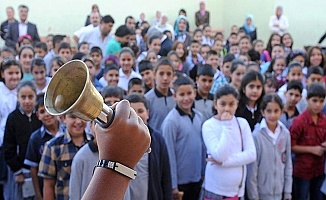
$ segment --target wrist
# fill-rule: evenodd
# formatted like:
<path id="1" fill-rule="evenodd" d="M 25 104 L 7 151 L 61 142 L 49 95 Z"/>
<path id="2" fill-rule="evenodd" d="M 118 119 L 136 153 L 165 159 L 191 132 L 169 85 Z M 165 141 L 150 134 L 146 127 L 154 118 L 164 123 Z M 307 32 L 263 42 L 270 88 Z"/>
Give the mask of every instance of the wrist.
<path id="1" fill-rule="evenodd" d="M 115 161 L 100 159 L 97 164 L 94 168 L 94 170 L 97 168 L 103 168 L 114 171 L 120 174 L 131 179 L 135 179 L 137 175 L 137 172 L 131 168 L 125 165 Z"/>

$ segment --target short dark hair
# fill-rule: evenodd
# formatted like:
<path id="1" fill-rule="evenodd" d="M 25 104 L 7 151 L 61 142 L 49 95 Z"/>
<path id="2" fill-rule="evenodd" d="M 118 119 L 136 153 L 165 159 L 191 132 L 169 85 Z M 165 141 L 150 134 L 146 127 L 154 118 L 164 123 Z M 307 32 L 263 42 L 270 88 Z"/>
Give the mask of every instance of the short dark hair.
<path id="1" fill-rule="evenodd" d="M 153 71 L 153 67 L 152 63 L 148 60 L 141 60 L 143 61 L 139 62 L 138 66 L 139 70 L 139 74 L 140 73 L 144 71 L 149 70 Z"/>
<path id="2" fill-rule="evenodd" d="M 77 50 L 80 50 L 81 46 L 84 45 L 89 45 L 86 41 L 82 41 L 84 42 L 78 43 Z"/>
<path id="3" fill-rule="evenodd" d="M 113 23 L 114 25 L 115 22 L 111 15 L 104 15 L 106 16 L 102 17 L 100 23 Z"/>
<path id="4" fill-rule="evenodd" d="M 190 45 L 195 44 L 200 44 L 199 41 L 195 40 L 191 40 Z"/>
<path id="5" fill-rule="evenodd" d="M 264 96 L 260 105 L 260 110 L 264 111 L 266 108 L 268 104 L 269 103 L 273 102 L 277 103 L 280 107 L 280 109 L 283 109 L 283 103 L 280 97 L 275 93 L 271 93 L 264 95 Z"/>
<path id="6" fill-rule="evenodd" d="M 115 33 L 115 36 L 119 37 L 123 37 L 131 34 L 131 32 L 129 28 L 125 25 L 122 25 L 118 27 Z"/>
<path id="7" fill-rule="evenodd" d="M 102 57 L 102 51 L 100 47 L 95 46 L 90 49 L 90 54 L 95 53 L 99 53 Z"/>
<path id="8" fill-rule="evenodd" d="M 146 97 L 145 99 L 144 95 L 137 93 L 131 93 L 133 94 L 129 94 L 126 98 L 126 100 L 127 100 L 131 103 L 143 103 L 146 109 L 148 109 Z"/>
<path id="9" fill-rule="evenodd" d="M 103 71 L 103 74 L 106 74 L 108 71 L 113 70 L 119 71 L 119 67 L 115 64 L 110 64 L 106 66 L 105 67 Z"/>
<path id="10" fill-rule="evenodd" d="M 239 99 L 239 95 L 236 89 L 230 85 L 229 84 L 225 84 L 225 85 L 220 86 L 216 91 L 214 95 L 214 99 L 215 101 L 219 99 L 223 96 L 229 95 L 229 94 L 233 95 L 236 99 Z"/>
<path id="11" fill-rule="evenodd" d="M 248 51 L 248 55 L 249 55 L 251 61 L 256 61 L 260 60 L 260 56 L 259 52 L 258 52 L 253 49 L 252 49 Z"/>
<path id="12" fill-rule="evenodd" d="M 128 90 L 132 89 L 130 88 L 133 87 L 135 85 L 139 85 L 143 86 L 143 82 L 140 78 L 134 77 L 136 78 L 131 78 L 128 83 Z"/>
<path id="13" fill-rule="evenodd" d="M 19 5 L 18 8 L 19 9 L 23 8 L 27 9 L 28 12 L 29 10 L 28 6 L 21 4 L 23 5 Z"/>
<path id="14" fill-rule="evenodd" d="M 129 15 L 129 17 L 128 15 L 125 19 L 125 24 L 126 24 L 128 19 L 134 19 L 134 17 L 133 17 Z"/>
<path id="15" fill-rule="evenodd" d="M 121 100 L 123 98 L 122 89 L 118 88 L 120 87 L 114 86 L 107 86 L 102 89 L 101 94 L 104 99 L 108 97 L 116 97 L 120 99 Z"/>
<path id="16" fill-rule="evenodd" d="M 229 54 L 226 55 L 223 60 L 223 64 L 225 64 L 227 62 L 233 62 L 231 61 L 235 60 L 235 56 L 234 55 L 229 53 Z"/>
<path id="17" fill-rule="evenodd" d="M 215 55 L 219 56 L 219 53 L 216 52 L 218 51 L 212 50 L 208 51 L 207 54 L 206 58 L 207 60 L 210 56 Z"/>
<path id="18" fill-rule="evenodd" d="M 76 52 L 73 56 L 71 60 L 82 60 L 83 58 L 84 56 L 85 58 L 86 54 L 82 52 Z"/>
<path id="19" fill-rule="evenodd" d="M 178 77 L 173 83 L 173 87 L 175 92 L 176 93 L 179 87 L 185 85 L 192 85 L 190 86 L 194 87 L 194 83 L 193 80 L 186 76 L 182 76 Z"/>
<path id="20" fill-rule="evenodd" d="M 166 65 L 170 66 L 173 71 L 174 69 L 174 68 L 172 64 L 168 58 L 166 57 L 161 57 L 156 64 L 156 66 L 154 68 L 155 73 L 161 65 Z"/>
<path id="21" fill-rule="evenodd" d="M 32 72 L 35 66 L 40 66 L 44 67 L 45 71 L 46 74 L 46 65 L 45 61 L 41 58 L 34 58 L 31 63 L 30 71 L 31 70 Z"/>
<path id="22" fill-rule="evenodd" d="M 308 68 L 308 72 L 307 73 L 306 78 L 308 78 L 313 74 L 317 74 L 323 76 L 324 76 L 324 70 L 319 66 L 312 66 Z"/>
<path id="23" fill-rule="evenodd" d="M 54 35 L 53 38 L 52 43 L 54 48 L 56 46 L 54 45 L 58 43 L 59 44 L 60 44 L 66 36 L 64 35 Z"/>
<path id="24" fill-rule="evenodd" d="M 34 48 L 40 48 L 44 50 L 46 53 L 48 51 L 46 43 L 38 41 L 36 43 L 35 41 Z"/>
<path id="25" fill-rule="evenodd" d="M 233 73 L 238 67 L 238 65 L 242 65 L 245 66 L 245 63 L 242 61 L 238 59 L 236 59 L 231 62 L 230 72 Z"/>
<path id="26" fill-rule="evenodd" d="M 300 63 L 298 62 L 293 61 L 289 63 L 287 67 L 288 69 L 288 73 L 289 73 L 292 71 L 290 70 L 296 67 L 300 67 L 302 70 L 302 67 Z"/>
<path id="27" fill-rule="evenodd" d="M 298 90 L 300 93 L 301 94 L 303 90 L 303 83 L 302 85 L 301 81 L 295 80 L 291 81 L 289 81 L 287 85 L 287 91 L 294 89 L 294 90 Z"/>
<path id="28" fill-rule="evenodd" d="M 325 98 L 326 94 L 326 90 L 324 85 L 320 83 L 315 83 L 311 84 L 308 88 L 307 93 L 307 99 L 309 99 L 313 97 Z"/>
<path id="29" fill-rule="evenodd" d="M 145 28 L 141 31 L 141 36 L 144 37 L 147 33 L 149 29 L 149 27 Z"/>
<path id="30" fill-rule="evenodd" d="M 212 66 L 208 64 L 203 64 L 205 65 L 200 66 L 197 71 L 197 77 L 202 76 L 207 76 L 214 77 L 214 72 Z"/>
<path id="31" fill-rule="evenodd" d="M 71 48 L 70 44 L 69 44 L 65 42 L 61 42 L 58 49 L 58 51 L 59 53 L 61 49 L 69 49 L 71 52 Z"/>

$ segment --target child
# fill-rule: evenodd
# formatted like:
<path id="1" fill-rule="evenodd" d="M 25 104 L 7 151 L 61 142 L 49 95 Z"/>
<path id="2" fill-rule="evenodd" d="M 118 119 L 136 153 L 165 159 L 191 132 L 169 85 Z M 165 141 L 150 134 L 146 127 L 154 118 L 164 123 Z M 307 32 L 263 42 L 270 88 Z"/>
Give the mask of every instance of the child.
<path id="1" fill-rule="evenodd" d="M 62 57 L 66 60 L 66 62 L 70 61 L 72 57 L 72 50 L 70 44 L 66 43 L 67 42 L 64 42 L 60 43 L 60 45 L 58 51 L 58 55 Z"/>
<path id="2" fill-rule="evenodd" d="M 175 102 L 172 96 L 172 92 L 169 86 L 171 83 L 174 76 L 174 69 L 170 61 L 166 58 L 162 58 L 158 61 L 157 65 L 154 69 L 155 78 L 156 82 L 155 88 L 152 89 L 148 92 L 145 95 L 150 113 L 150 117 L 148 121 L 149 126 L 154 130 L 161 131 L 161 125 L 164 119 L 170 110 L 175 107 Z"/>
<path id="3" fill-rule="evenodd" d="M 280 116 L 282 115 L 283 107 L 282 101 L 276 93 L 264 95 L 260 108 L 263 118 L 260 124 L 255 129 L 253 133 L 254 142 L 256 147 L 257 159 L 254 163 L 251 163 L 248 167 L 247 182 L 246 189 L 249 199 L 291 199 L 292 185 L 292 171 L 291 148 L 291 140 L 289 131 L 279 120 Z"/>
<path id="4" fill-rule="evenodd" d="M 92 58 L 85 56 L 87 57 L 82 58 L 82 60 L 86 65 L 88 69 L 91 81 L 96 89 L 100 92 L 102 90 L 103 86 L 95 76 L 96 70 L 96 68 L 93 60 L 92 59 Z"/>
<path id="5" fill-rule="evenodd" d="M 292 80 L 294 81 L 290 81 L 287 85 L 287 90 L 284 94 L 284 96 L 286 100 L 284 106 L 284 111 L 280 118 L 280 121 L 285 125 L 287 129 L 289 129 L 291 125 L 294 118 L 300 114 L 297 108 L 296 107 L 297 104 L 300 100 L 302 96 L 302 93 L 303 87 L 301 82 L 296 80 Z"/>
<path id="6" fill-rule="evenodd" d="M 43 59 L 39 58 L 34 58 L 31 63 L 31 72 L 33 76 L 33 80 L 36 86 L 37 95 L 38 94 L 45 93 L 49 84 L 51 79 L 50 77 L 46 77 L 46 65 Z"/>
<path id="7" fill-rule="evenodd" d="M 326 91 L 324 86 L 318 83 L 313 83 L 308 88 L 307 97 L 308 107 L 305 111 L 294 119 L 290 128 L 292 152 L 295 153 L 293 168 L 294 199 L 307 199 L 322 200 L 323 196 L 320 190 L 324 177 L 325 158 L 324 154 L 326 150 L 326 128 L 325 130 L 326 122 L 326 118 L 322 112 L 321 113 L 326 95 Z"/>
<path id="8" fill-rule="evenodd" d="M 36 42 L 34 46 L 35 53 L 35 57 L 38 58 L 39 58 L 43 59 L 48 52 L 47 45 L 43 42 Z"/>
<path id="9" fill-rule="evenodd" d="M 89 45 L 87 42 L 83 41 L 84 42 L 79 43 L 77 48 L 78 52 L 81 52 L 87 55 L 89 55 L 90 52 Z"/>
<path id="10" fill-rule="evenodd" d="M 174 89 L 174 94 L 173 96 L 177 105 L 167 115 L 162 124 L 162 135 L 166 142 L 170 161 L 171 172 L 172 180 L 173 198 L 178 199 L 180 190 L 184 192 L 183 199 L 191 199 L 198 200 L 202 181 L 201 180 L 204 165 L 205 153 L 203 149 L 203 144 L 201 134 L 201 127 L 203 120 L 201 113 L 192 108 L 195 97 L 194 83 L 190 78 L 181 76 L 173 83 Z"/>
<path id="11" fill-rule="evenodd" d="M 151 153 L 149 154 L 145 153 L 137 165 L 135 169 L 137 172 L 137 179 L 131 181 L 129 187 L 131 199 L 172 199 L 172 190 L 171 181 L 170 166 L 168 154 L 166 145 L 164 140 L 160 133 L 153 130 L 149 127 L 151 138 Z M 144 96 L 139 94 L 134 93 L 129 95 L 125 98 L 130 102 L 130 107 L 134 109 L 137 114 L 143 121 L 146 126 L 149 117 L 149 113 L 146 100 Z M 148 177 L 147 182 L 141 182 L 144 180 L 140 177 Z"/>
<path id="12" fill-rule="evenodd" d="M 271 56 L 272 48 L 276 45 L 282 44 L 281 43 L 281 37 L 280 35 L 276 33 L 272 33 L 268 41 L 266 51 L 265 49 L 261 55 L 261 58 L 262 62 L 269 62 L 271 60 Z"/>
<path id="13" fill-rule="evenodd" d="M 285 56 L 287 57 L 291 52 L 292 51 L 293 41 L 292 37 L 290 33 L 285 33 L 281 38 L 281 43 L 283 44 L 285 52 Z"/>
<path id="14" fill-rule="evenodd" d="M 251 42 L 251 40 L 249 36 L 245 35 L 246 36 L 241 37 L 239 41 L 240 54 L 241 53 L 248 53 L 249 51 L 252 47 Z"/>
<path id="15" fill-rule="evenodd" d="M 65 60 L 61 57 L 59 56 L 57 56 L 53 58 L 50 62 L 50 72 L 49 76 L 52 77 L 53 77 L 53 76 L 58 69 L 63 65 L 65 64 Z"/>
<path id="16" fill-rule="evenodd" d="M 317 46 L 313 46 L 309 48 L 307 55 L 308 55 L 307 62 L 307 66 L 308 68 L 312 66 L 319 66 L 324 69 L 325 69 L 325 61 L 321 47 Z"/>
<path id="17" fill-rule="evenodd" d="M 199 51 L 200 45 L 198 41 L 194 40 L 192 40 L 190 45 L 189 54 L 186 59 L 187 62 L 190 67 L 189 69 L 191 70 L 193 69 L 195 65 L 202 63 L 205 60 L 200 56 Z"/>
<path id="18" fill-rule="evenodd" d="M 251 63 L 251 59 L 248 53 L 240 53 L 240 54 L 237 59 L 241 60 L 245 65 L 246 67 L 249 63 L 250 61 Z"/>
<path id="19" fill-rule="evenodd" d="M 188 52 L 187 54 L 187 48 L 184 43 L 177 41 L 175 41 L 173 45 L 171 50 L 174 50 L 177 54 L 180 59 L 181 60 L 184 67 L 189 69 L 189 65 L 186 60 Z"/>
<path id="20" fill-rule="evenodd" d="M 8 177 L 8 180 L 14 180 L 11 186 L 15 192 L 15 196 L 10 198 L 17 199 L 23 199 L 23 192 L 22 187 L 24 182 L 27 182 L 26 178 L 30 177 L 30 169 L 28 165 L 24 165 L 24 161 L 26 153 L 29 138 L 32 133 L 36 130 L 41 127 L 42 123 L 38 119 L 34 111 L 36 99 L 36 87 L 32 81 L 23 81 L 18 84 L 17 89 L 17 93 L 19 105 L 13 112 L 9 114 L 5 128 L 3 146 L 4 150 L 5 160 L 10 169 L 13 173 L 14 177 Z M 25 198 L 28 196 L 24 196 Z"/>
<path id="21" fill-rule="evenodd" d="M 103 76 L 103 73 L 104 67 L 102 67 L 101 62 L 103 58 L 102 51 L 100 47 L 95 47 L 97 46 L 93 47 L 92 47 L 90 51 L 90 55 L 93 60 L 95 67 L 96 70 L 95 75 L 96 78 L 99 79 Z"/>
<path id="22" fill-rule="evenodd" d="M 147 54 L 145 59 L 150 61 L 154 67 L 155 64 L 156 66 L 157 60 L 158 62 L 158 57 L 157 53 L 153 50 L 149 50 L 148 52 L 147 50 Z"/>
<path id="23" fill-rule="evenodd" d="M 209 93 L 211 87 L 213 83 L 214 72 L 211 66 L 207 64 L 205 64 L 198 70 L 196 80 L 197 89 L 196 94 L 195 102 L 194 106 L 197 110 L 201 112 L 203 116 L 205 121 L 210 118 L 213 114 L 213 95 Z"/>
<path id="24" fill-rule="evenodd" d="M 263 84 L 263 77 L 259 72 L 253 71 L 251 71 L 246 73 L 243 77 L 239 90 L 240 96 L 239 106 L 236 112 L 235 116 L 245 118 L 248 122 L 252 131 L 254 130 L 254 126 L 261 121 L 261 114 L 259 108 L 262 99 L 265 93 L 264 91 Z"/>
<path id="25" fill-rule="evenodd" d="M 256 40 L 254 40 L 253 43 L 253 49 L 259 53 L 260 55 L 260 60 L 262 60 L 262 56 L 264 48 L 264 42 L 262 40 L 258 39 Z"/>
<path id="26" fill-rule="evenodd" d="M 273 58 L 267 71 L 268 72 L 274 74 L 276 78 L 277 82 L 277 90 L 283 86 L 286 82 L 286 77 L 284 77 L 284 71 L 286 67 L 286 61 L 285 57 L 277 57 Z"/>
<path id="27" fill-rule="evenodd" d="M 219 66 L 219 55 L 216 51 L 212 50 L 208 52 L 206 57 L 205 60 L 205 64 L 210 64 L 215 74 L 214 77 L 216 78 L 220 76 L 220 71 L 218 70 Z M 190 79 L 191 77 L 195 82 L 197 75 L 197 73 L 198 69 L 202 66 L 199 64 L 197 65 L 193 66 L 195 67 L 189 72 Z"/>
<path id="28" fill-rule="evenodd" d="M 278 84 L 276 79 L 273 73 L 265 73 L 264 86 L 265 95 L 266 94 L 270 93 L 274 93 L 278 90 L 277 89 Z"/>
<path id="29" fill-rule="evenodd" d="M 153 88 L 154 88 L 155 84 L 154 76 L 153 65 L 148 60 L 144 60 L 140 62 L 138 66 L 139 70 L 139 72 L 141 75 L 142 79 L 144 82 L 145 93 L 146 93 Z"/>
<path id="30" fill-rule="evenodd" d="M 199 44 L 202 44 L 203 35 L 203 31 L 202 30 L 197 28 L 197 29 L 194 30 L 193 35 L 193 39 L 201 43 Z"/>
<path id="31" fill-rule="evenodd" d="M 39 163 L 40 162 L 44 146 L 45 143 L 54 137 L 64 134 L 64 127 L 60 123 L 57 117 L 49 114 L 46 110 L 44 104 L 44 93 L 37 96 L 35 109 L 37 118 L 42 122 L 42 127 L 38 129 L 32 133 L 28 143 L 24 164 L 30 166 L 31 172 L 31 176 L 33 183 L 35 194 L 36 199 L 42 199 L 43 194 L 42 189 L 43 191 L 43 180 L 37 176 Z"/>
<path id="32" fill-rule="evenodd" d="M 146 59 L 148 52 L 148 51 L 153 50 L 156 54 L 156 56 L 159 52 L 161 48 L 161 41 L 159 36 L 155 35 L 153 36 L 151 36 L 148 40 L 148 50 L 147 52 L 143 52 L 139 55 L 137 59 L 137 63 L 138 63 L 142 60 Z"/>
<path id="33" fill-rule="evenodd" d="M 238 94 L 235 88 L 228 85 L 223 85 L 217 89 L 214 100 L 214 107 L 217 111 L 217 114 L 205 122 L 202 127 L 202 136 L 207 150 L 208 158 L 205 172 L 204 191 L 203 191 L 205 199 L 237 199 L 243 197 L 244 193 L 246 177 L 246 165 L 256 160 L 256 152 L 250 128 L 247 121 L 242 118 L 234 116 L 238 106 Z"/>
<path id="34" fill-rule="evenodd" d="M 103 76 L 99 81 L 102 85 L 103 87 L 110 86 L 117 86 L 119 81 L 119 69 L 117 65 L 113 64 L 110 64 L 105 67 L 103 72 Z"/>
<path id="35" fill-rule="evenodd" d="M 227 54 L 226 50 L 224 48 L 223 41 L 221 40 L 215 40 L 212 47 L 210 48 L 215 51 L 220 55 L 223 56 Z"/>
<path id="36" fill-rule="evenodd" d="M 133 78 L 129 80 L 128 87 L 128 91 L 127 93 L 128 95 L 133 93 L 137 93 L 142 95 L 144 94 L 143 81 L 139 78 Z"/>
<path id="37" fill-rule="evenodd" d="M 188 65 L 183 65 L 182 61 L 181 60 L 178 56 L 176 52 L 172 50 L 172 51 L 169 52 L 167 56 L 169 58 L 173 65 L 174 69 L 181 72 L 187 74 L 185 75 L 189 75 L 189 70 Z"/>
<path id="38" fill-rule="evenodd" d="M 210 50 L 211 52 L 211 47 L 206 44 L 202 45 L 201 45 L 199 54 L 202 56 L 200 57 L 207 58 L 207 54 Z"/>
<path id="39" fill-rule="evenodd" d="M 240 60 L 233 60 L 231 64 L 230 70 L 231 74 L 231 80 L 230 85 L 234 87 L 237 90 L 239 90 L 241 83 L 243 77 L 246 72 L 246 67 L 244 63 Z"/>
<path id="40" fill-rule="evenodd" d="M 237 59 L 238 56 L 239 58 L 240 50 L 238 43 L 234 44 L 231 44 L 230 48 L 229 53 L 234 55 Z"/>
<path id="41" fill-rule="evenodd" d="M 203 26 L 203 34 L 201 44 L 206 44 L 210 46 L 211 47 L 213 46 L 214 42 L 214 41 L 211 37 L 211 29 L 210 25 L 207 24 Z"/>
<path id="42" fill-rule="evenodd" d="M 0 52 L 0 60 L 3 60 L 7 58 L 14 58 L 16 53 L 15 54 L 15 50 L 10 47 L 6 47 L 6 46 L 2 48 Z"/>
<path id="43" fill-rule="evenodd" d="M 108 106 L 112 106 L 113 104 L 122 100 L 123 98 L 123 93 L 122 89 L 116 86 L 107 86 L 102 89 L 101 94 L 104 100 L 104 103 L 108 105 Z"/>
<path id="44" fill-rule="evenodd" d="M 283 45 L 279 44 L 277 44 L 273 46 L 271 54 L 271 59 L 273 59 L 279 57 L 284 57 L 285 55 L 285 53 Z M 271 62 L 269 61 L 264 63 L 261 66 L 261 73 L 263 74 L 268 70 L 271 65 Z"/>
<path id="45" fill-rule="evenodd" d="M 18 53 L 19 62 L 21 63 L 23 72 L 23 80 L 32 80 L 33 78 L 33 77 L 30 71 L 31 62 L 35 55 L 35 54 L 34 50 L 32 46 L 25 46 L 21 47 Z"/>
<path id="46" fill-rule="evenodd" d="M 119 73 L 119 79 L 118 86 L 121 87 L 126 93 L 128 90 L 128 83 L 131 78 L 136 78 L 134 77 L 141 78 L 141 76 L 132 69 L 135 63 L 135 59 L 134 52 L 128 47 L 123 47 L 121 51 L 119 57 L 120 66 Z"/>

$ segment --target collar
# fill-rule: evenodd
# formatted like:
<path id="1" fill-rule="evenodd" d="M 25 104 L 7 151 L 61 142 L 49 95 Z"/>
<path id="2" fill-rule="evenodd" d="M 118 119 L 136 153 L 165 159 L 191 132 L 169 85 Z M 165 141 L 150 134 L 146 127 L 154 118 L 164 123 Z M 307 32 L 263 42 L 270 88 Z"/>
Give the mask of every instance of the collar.
<path id="1" fill-rule="evenodd" d="M 313 120 L 308 109 L 308 107 L 302 114 L 304 115 L 307 121 L 305 121 L 309 124 L 311 124 L 316 125 Z M 320 119 L 325 117 L 325 115 L 321 112 L 318 114 L 317 125 L 320 123 Z"/>
<path id="2" fill-rule="evenodd" d="M 23 25 L 27 25 L 28 23 L 27 19 L 23 24 L 21 20 L 19 20 L 18 23 Z"/>
<path id="3" fill-rule="evenodd" d="M 4 96 L 9 96 L 7 95 L 14 94 L 16 97 L 17 95 L 17 88 L 16 88 L 12 90 L 11 90 L 2 82 L 0 82 L 0 88 L 2 92 L 3 95 L 4 93 Z"/>
<path id="4" fill-rule="evenodd" d="M 72 139 L 68 131 L 69 130 L 66 130 L 64 136 L 64 142 L 62 143 L 67 144 L 73 141 L 72 140 Z M 92 140 L 92 136 L 88 134 L 84 131 L 84 141 L 85 141 L 84 143 L 88 142 L 86 141 L 90 141 Z"/>
<path id="5" fill-rule="evenodd" d="M 41 137 L 43 138 L 45 137 L 45 133 L 46 134 L 53 136 L 51 132 L 47 129 L 46 129 L 45 125 L 42 125 L 40 129 L 41 133 Z M 59 127 L 57 133 L 59 133 L 59 135 L 56 134 L 54 137 L 60 136 L 61 135 L 65 133 L 65 126 L 63 125 L 59 122 Z"/>
<path id="6" fill-rule="evenodd" d="M 257 103 L 254 108 L 252 108 L 247 104 L 246 103 L 246 107 L 250 112 L 254 113 L 257 109 Z"/>
<path id="7" fill-rule="evenodd" d="M 88 143 L 90 150 L 94 153 L 98 152 L 98 147 L 93 140 Z"/>
<path id="8" fill-rule="evenodd" d="M 161 39 L 161 44 L 166 38 L 167 40 L 167 35 L 166 37 L 165 33 Z"/>
<path id="9" fill-rule="evenodd" d="M 210 93 L 209 93 L 207 98 L 205 99 L 197 92 L 196 95 L 195 100 L 202 100 L 200 99 L 208 100 L 213 100 L 214 99 L 214 95 Z"/>
<path id="10" fill-rule="evenodd" d="M 192 122 L 195 116 L 195 113 L 193 109 L 191 109 L 192 115 L 190 115 L 186 113 L 182 110 L 180 108 L 177 104 L 176 106 L 176 110 L 178 111 L 181 116 L 188 116 L 191 120 Z"/>
<path id="11" fill-rule="evenodd" d="M 168 97 L 173 95 L 170 89 L 169 88 L 168 95 L 166 96 L 164 95 L 158 91 L 156 87 L 155 86 L 154 91 L 156 95 L 156 96 L 160 98 L 161 97 Z"/>
<path id="12" fill-rule="evenodd" d="M 18 108 L 22 115 L 24 115 L 28 116 L 21 107 L 19 104 Z M 31 114 L 31 115 L 35 113 L 36 112 L 35 109 L 34 109 Z"/>
<path id="13" fill-rule="evenodd" d="M 268 127 L 267 124 L 266 120 L 264 117 L 261 121 L 260 126 L 261 129 L 263 129 L 271 131 Z M 276 128 L 275 132 L 279 130 L 280 128 L 281 130 L 281 125 L 279 120 L 278 123 L 278 124 Z"/>
<path id="14" fill-rule="evenodd" d="M 295 110 L 293 115 L 291 116 L 289 116 L 287 112 L 284 112 L 285 115 L 287 120 L 290 118 L 298 116 L 300 114 L 297 108 L 296 107 L 295 105 Z"/>

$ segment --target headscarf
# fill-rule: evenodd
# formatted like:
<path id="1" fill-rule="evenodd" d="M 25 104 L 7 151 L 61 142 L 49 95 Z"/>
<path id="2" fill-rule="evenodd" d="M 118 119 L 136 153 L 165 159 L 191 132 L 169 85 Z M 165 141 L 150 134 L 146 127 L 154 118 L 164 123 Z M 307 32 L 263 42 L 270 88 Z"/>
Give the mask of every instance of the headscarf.
<path id="1" fill-rule="evenodd" d="M 244 30 L 247 34 L 255 30 L 255 25 L 254 27 L 253 21 L 254 19 L 252 14 L 248 14 L 245 16 L 244 25 L 243 23 Z M 251 19 L 251 24 L 248 26 L 246 21 L 248 20 L 246 19 Z"/>
<path id="2" fill-rule="evenodd" d="M 206 6 L 205 9 L 200 9 L 200 12 L 201 16 L 204 16 L 206 12 Z M 200 2 L 200 4 L 205 4 L 205 2 L 206 1 L 202 0 Z"/>
<path id="3" fill-rule="evenodd" d="M 175 28 L 174 26 L 176 36 L 180 36 L 184 35 L 184 34 L 186 31 L 186 29 L 188 22 L 187 18 L 183 15 L 179 15 L 176 21 Z M 181 20 L 185 20 L 186 24 L 185 30 L 181 31 L 179 30 L 178 25 Z"/>

